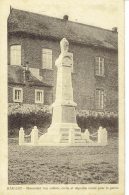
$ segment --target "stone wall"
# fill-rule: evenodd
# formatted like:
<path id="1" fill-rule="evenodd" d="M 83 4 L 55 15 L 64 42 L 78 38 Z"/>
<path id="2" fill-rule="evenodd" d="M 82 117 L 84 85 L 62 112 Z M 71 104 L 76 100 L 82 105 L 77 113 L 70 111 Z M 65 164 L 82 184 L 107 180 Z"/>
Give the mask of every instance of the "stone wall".
<path id="1" fill-rule="evenodd" d="M 73 61 L 74 61 L 72 77 L 73 83 L 74 96 L 74 100 L 77 104 L 79 109 L 83 109 L 96 110 L 95 103 L 95 89 L 100 88 L 104 89 L 105 95 L 105 99 L 104 103 L 105 105 L 104 109 L 108 111 L 117 111 L 118 109 L 118 55 L 116 51 L 95 47 L 87 47 L 84 45 L 78 45 L 70 42 L 70 50 L 73 54 Z M 59 55 L 60 52 L 59 41 L 49 40 L 40 39 L 35 37 L 23 36 L 19 37 L 15 35 L 9 37 L 9 45 L 16 44 L 22 44 L 22 65 L 27 61 L 29 62 L 29 66 L 33 68 L 40 68 L 40 75 L 43 76 L 43 81 L 49 84 L 54 84 L 53 93 L 53 102 L 55 98 L 56 74 L 57 70 L 55 66 L 55 61 Z M 42 53 L 41 55 L 42 48 L 48 48 L 52 49 L 53 55 L 53 70 L 42 69 Z M 101 77 L 95 76 L 95 57 L 104 57 L 105 61 L 105 77 Z"/>

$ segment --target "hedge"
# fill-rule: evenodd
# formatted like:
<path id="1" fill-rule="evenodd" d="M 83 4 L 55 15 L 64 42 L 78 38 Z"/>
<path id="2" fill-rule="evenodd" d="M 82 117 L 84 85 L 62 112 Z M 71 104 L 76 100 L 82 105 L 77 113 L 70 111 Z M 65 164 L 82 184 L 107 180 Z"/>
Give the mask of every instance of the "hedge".
<path id="1" fill-rule="evenodd" d="M 10 137 L 18 136 L 18 133 L 21 126 L 25 129 L 25 133 L 28 134 L 31 132 L 32 128 L 36 125 L 40 131 L 44 132 L 50 126 L 52 119 L 52 115 L 51 108 L 46 106 L 46 107 L 37 106 L 17 105 L 11 105 L 10 107 L 9 105 L 8 123 L 8 130 L 9 137 L 12 136 Z M 77 111 L 76 117 L 77 121 L 78 124 L 82 131 L 86 130 L 84 129 L 89 129 L 91 132 L 97 130 L 100 126 L 104 127 L 108 129 L 108 131 L 115 132 L 119 131 L 118 130 L 118 117 L 117 115 L 113 113 L 107 114 L 94 112 L 84 111 Z"/>
<path id="2" fill-rule="evenodd" d="M 112 117 L 114 116 L 108 117 L 104 116 L 106 117 L 97 116 L 97 117 L 92 116 L 84 117 L 86 116 L 81 116 L 77 115 L 77 121 L 78 125 L 82 130 L 83 132 L 85 129 L 89 129 L 91 131 L 97 130 L 101 125 L 104 128 L 108 129 L 108 131 L 113 132 L 117 132 L 118 130 L 118 117 Z"/>

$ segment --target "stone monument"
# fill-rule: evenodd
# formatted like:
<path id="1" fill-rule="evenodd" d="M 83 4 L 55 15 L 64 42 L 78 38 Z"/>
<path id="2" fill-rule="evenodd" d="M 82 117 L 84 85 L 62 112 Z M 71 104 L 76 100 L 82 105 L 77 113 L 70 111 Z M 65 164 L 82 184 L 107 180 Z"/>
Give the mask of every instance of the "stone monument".
<path id="1" fill-rule="evenodd" d="M 71 75 L 72 69 L 72 63 L 73 65 L 71 54 L 68 52 L 69 48 L 69 42 L 64 38 L 60 41 L 61 53 L 55 63 L 57 67 L 57 75 L 56 92 L 56 96 L 55 101 L 52 106 L 53 107 L 52 118 L 52 122 L 46 133 L 39 137 L 39 132 L 36 126 L 32 129 L 30 135 L 25 135 L 23 128 L 20 128 L 19 135 L 19 145 L 47 146 L 105 146 L 108 144 L 107 139 L 107 131 L 105 128 L 99 127 L 99 128 L 98 132 L 94 133 L 91 135 L 87 128 L 83 134 L 81 130 L 77 124 L 76 119 L 76 114 L 75 110 L 77 105 L 73 100 L 73 92 Z M 26 137 L 31 137 L 31 142 L 27 143 L 25 140 Z M 90 138 L 98 138 L 97 142 L 91 140 Z"/>
<path id="2" fill-rule="evenodd" d="M 70 53 L 68 52 L 69 48 L 69 42 L 65 39 L 67 38 L 63 38 L 60 43 L 61 53 L 55 63 L 55 64 L 57 68 L 57 75 L 56 92 L 56 96 L 55 101 L 52 106 L 53 110 L 52 115 L 52 123 L 50 127 L 48 128 L 47 133 L 46 133 L 39 138 L 39 145 L 77 145 L 85 142 L 86 141 L 82 139 L 81 134 L 81 130 L 77 124 L 76 120 L 76 116 L 75 109 L 77 105 L 73 100 L 73 92 L 71 75 L 72 67 L 72 59 Z"/>

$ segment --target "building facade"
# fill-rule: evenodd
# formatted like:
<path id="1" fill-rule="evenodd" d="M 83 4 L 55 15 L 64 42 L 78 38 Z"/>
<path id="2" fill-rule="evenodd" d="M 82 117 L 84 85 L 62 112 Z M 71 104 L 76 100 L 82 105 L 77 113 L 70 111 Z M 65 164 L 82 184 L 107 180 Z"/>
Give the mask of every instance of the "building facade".
<path id="1" fill-rule="evenodd" d="M 13 9 L 11 9 L 8 21 L 8 60 L 9 74 L 12 70 L 12 74 L 9 77 L 9 103 L 15 102 L 15 95 L 21 97 L 22 103 L 35 104 L 46 104 L 50 105 L 55 101 L 56 79 L 57 70 L 55 65 L 55 61 L 58 57 L 60 53 L 60 41 L 64 36 L 69 41 L 70 45 L 69 51 L 73 57 L 72 78 L 74 96 L 74 100 L 77 104 L 79 109 L 84 110 L 107 111 L 114 112 L 118 112 L 118 37 L 117 29 L 108 30 L 74 22 L 68 20 L 68 16 L 64 16 L 64 18 L 60 19 L 24 11 Z M 23 81 L 19 84 L 17 80 L 19 77 L 16 69 L 22 69 L 23 74 L 22 74 Z M 31 76 L 30 76 L 28 80 L 26 78 L 27 70 Z M 15 84 L 11 82 L 12 77 L 16 77 L 15 82 Z M 37 102 L 36 98 L 42 100 Z M 33 77 L 35 81 L 31 78 Z M 19 92 L 17 91 L 19 87 Z"/>

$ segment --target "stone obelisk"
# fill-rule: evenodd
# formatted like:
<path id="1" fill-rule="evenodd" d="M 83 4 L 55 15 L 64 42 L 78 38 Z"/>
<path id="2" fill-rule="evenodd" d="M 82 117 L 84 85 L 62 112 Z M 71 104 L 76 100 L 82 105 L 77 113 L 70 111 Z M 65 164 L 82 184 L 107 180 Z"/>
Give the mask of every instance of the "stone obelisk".
<path id="1" fill-rule="evenodd" d="M 70 53 L 68 52 L 69 46 L 69 42 L 64 38 L 60 41 L 61 53 L 55 63 L 57 67 L 57 75 L 56 92 L 56 96 L 55 101 L 53 104 L 52 123 L 48 129 L 46 133 L 39 138 L 39 144 L 44 145 L 61 145 L 65 146 L 70 145 L 77 145 L 84 142 L 81 137 L 81 130 L 78 126 L 76 120 L 76 116 L 75 109 L 77 105 L 76 104 L 73 100 L 73 92 L 71 75 L 72 67 L 72 59 Z"/>

